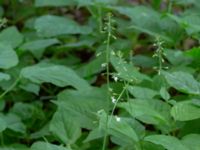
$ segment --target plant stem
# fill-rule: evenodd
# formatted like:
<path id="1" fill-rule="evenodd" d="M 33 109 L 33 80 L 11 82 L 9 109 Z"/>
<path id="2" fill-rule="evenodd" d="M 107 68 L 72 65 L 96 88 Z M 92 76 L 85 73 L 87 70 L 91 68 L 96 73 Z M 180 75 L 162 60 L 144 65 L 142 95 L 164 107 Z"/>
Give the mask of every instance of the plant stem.
<path id="1" fill-rule="evenodd" d="M 173 4 L 172 0 L 169 0 L 168 9 L 168 13 L 171 13 L 172 9 L 172 2 Z"/>
<path id="2" fill-rule="evenodd" d="M 118 102 L 126 90 L 126 86 L 125 86 L 119 96 L 114 104 L 111 114 L 111 118 L 109 119 L 108 124 L 109 125 L 115 110 Z"/>
<path id="3" fill-rule="evenodd" d="M 106 48 L 106 72 L 107 88 L 107 112 L 109 112 L 110 98 L 110 81 L 109 76 L 110 70 L 109 66 L 110 58 L 110 46 L 111 32 L 112 28 L 111 23 L 111 13 L 108 13 L 107 31 L 108 35 L 107 33 Z M 105 150 L 106 146 L 108 133 L 107 134 L 108 130 L 107 132 L 108 128 L 108 116 L 106 122 L 106 126 L 105 133 L 103 143 L 102 150 Z"/>
<path id="4" fill-rule="evenodd" d="M 4 132 L 0 133 L 1 139 L 1 145 L 4 146 L 4 137 L 3 133 Z"/>
<path id="5" fill-rule="evenodd" d="M 0 100 L 9 92 L 15 87 L 20 80 L 20 77 L 18 77 L 12 85 L 5 91 L 0 95 Z"/>

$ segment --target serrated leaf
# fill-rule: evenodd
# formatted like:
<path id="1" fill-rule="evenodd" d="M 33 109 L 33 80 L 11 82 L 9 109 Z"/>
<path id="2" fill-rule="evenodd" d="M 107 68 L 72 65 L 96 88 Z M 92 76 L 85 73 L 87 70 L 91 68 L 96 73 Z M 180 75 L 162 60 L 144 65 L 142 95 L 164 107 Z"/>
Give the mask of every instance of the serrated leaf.
<path id="1" fill-rule="evenodd" d="M 61 140 L 62 140 L 63 143 L 67 145 L 70 144 L 74 144 L 76 141 L 81 135 L 81 131 L 80 127 L 76 121 L 73 118 L 69 117 L 68 116 L 63 110 L 58 110 L 54 115 L 50 123 L 50 131 L 57 137 Z"/>
<path id="2" fill-rule="evenodd" d="M 59 65 L 49 64 L 38 64 L 32 66 L 23 68 L 21 72 L 21 76 L 32 81 L 33 82 L 38 84 L 47 83 L 51 83 L 57 86 L 61 87 L 72 86 L 80 90 L 87 89 L 91 88 L 90 87 L 88 83 L 84 80 L 79 77 L 73 70 L 67 67 Z"/>
<path id="3" fill-rule="evenodd" d="M 36 19 L 35 24 L 35 29 L 36 29 L 38 34 L 43 37 L 51 37 L 63 35 L 70 34 L 88 34 L 92 32 L 91 28 L 87 26 L 82 26 L 76 23 L 76 22 L 69 18 L 65 17 L 56 16 L 50 15 L 44 15 L 46 16 L 42 16 Z"/>
<path id="4" fill-rule="evenodd" d="M 23 37 L 21 33 L 20 33 L 16 27 L 12 26 L 13 27 L 9 27 L 3 30 L 0 34 L 0 40 L 2 44 L 3 42 L 3 44 L 12 46 L 12 48 L 15 48 L 19 46 L 23 41 Z"/>
<path id="5" fill-rule="evenodd" d="M 192 101 L 185 101 L 183 102 L 179 102 L 174 105 L 171 110 L 171 114 L 174 118 L 176 120 L 181 121 L 185 121 L 192 120 L 200 118 L 200 107 L 198 107 L 192 104 Z"/>
<path id="6" fill-rule="evenodd" d="M 163 74 L 165 77 L 165 78 L 169 85 L 178 90 L 182 92 L 190 94 L 199 95 L 200 93 L 200 83 L 196 81 L 192 75 L 188 73 L 179 71 L 178 72 L 174 72 L 170 73 L 166 72 L 163 72 Z"/>
<path id="7" fill-rule="evenodd" d="M 18 63 L 18 57 L 16 53 L 12 48 L 11 46 L 0 43 L 0 68 L 4 69 L 8 69 L 17 65 Z"/>
<path id="8" fill-rule="evenodd" d="M 187 147 L 182 144 L 180 140 L 175 137 L 171 136 L 161 135 L 151 135 L 146 137 L 145 136 L 144 140 L 147 141 L 151 142 L 155 144 L 161 145 L 168 150 L 190 150 Z"/>

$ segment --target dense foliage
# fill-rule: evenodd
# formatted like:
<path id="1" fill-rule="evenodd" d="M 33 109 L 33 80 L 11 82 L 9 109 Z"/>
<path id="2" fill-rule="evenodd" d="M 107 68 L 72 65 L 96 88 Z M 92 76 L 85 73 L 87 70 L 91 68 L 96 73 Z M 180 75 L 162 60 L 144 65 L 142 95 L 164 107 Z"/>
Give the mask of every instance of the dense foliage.
<path id="1" fill-rule="evenodd" d="M 0 35 L 0 129 L 0 150 L 166 150 L 200 150 L 200 50 L 199 46 L 200 34 L 200 16 L 199 12 L 200 6 L 199 0 L 154 0 L 148 1 L 140 0 L 7 0 L 0 0 L 0 14 L 1 18 L 0 23 L 1 30 Z"/>

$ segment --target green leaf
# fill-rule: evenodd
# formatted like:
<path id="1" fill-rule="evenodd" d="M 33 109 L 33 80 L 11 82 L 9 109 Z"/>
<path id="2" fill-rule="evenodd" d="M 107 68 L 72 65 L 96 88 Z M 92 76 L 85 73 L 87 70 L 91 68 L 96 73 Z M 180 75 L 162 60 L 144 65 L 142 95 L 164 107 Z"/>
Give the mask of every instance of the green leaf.
<path id="1" fill-rule="evenodd" d="M 136 86 L 129 86 L 128 89 L 131 94 L 136 98 L 150 99 L 159 94 L 158 93 L 158 92 L 148 88 Z"/>
<path id="2" fill-rule="evenodd" d="M 130 82 L 134 82 L 138 83 L 144 80 L 152 80 L 149 77 L 139 72 L 133 65 L 129 64 L 121 58 L 118 57 L 114 55 L 111 55 L 111 62 L 117 72 L 116 76 L 117 76 L 125 80 Z"/>
<path id="3" fill-rule="evenodd" d="M 169 72 L 163 72 L 164 75 L 166 80 L 167 80 L 168 84 L 179 91 L 190 94 L 199 95 L 200 93 L 200 86 L 199 82 L 197 82 L 191 74 L 185 72 L 178 71 L 178 72 L 167 73 Z"/>
<path id="4" fill-rule="evenodd" d="M 108 134 L 112 135 L 113 136 L 121 139 L 126 143 L 132 144 L 139 141 L 139 138 L 135 131 L 133 127 L 131 127 L 131 123 L 127 120 L 126 119 L 126 118 L 114 116 L 106 116 L 108 115 L 104 112 L 106 111 L 101 111 L 99 115 L 100 119 L 100 129 L 106 131 L 106 127 L 108 129 Z M 105 126 L 107 126 L 107 120 L 108 122 L 108 127 Z"/>
<path id="5" fill-rule="evenodd" d="M 79 77 L 73 70 L 67 67 L 59 65 L 49 64 L 38 64 L 32 66 L 23 68 L 21 72 L 21 76 L 25 78 L 30 80 L 35 83 L 40 84 L 47 82 L 47 83 L 51 83 L 59 87 L 65 87 L 70 85 L 80 90 L 87 89 L 91 88 L 90 87 L 88 83 L 84 80 Z"/>
<path id="6" fill-rule="evenodd" d="M 58 97 L 58 101 L 53 102 L 56 103 L 58 105 L 59 109 L 64 109 L 64 110 L 67 115 L 67 117 L 72 117 L 81 127 L 85 128 L 90 129 L 94 128 L 94 121 L 98 120 L 97 119 L 96 114 L 99 110 L 103 109 L 107 109 L 107 105 L 108 103 L 106 97 L 107 94 L 105 89 L 99 88 L 94 88 L 94 87 L 88 90 L 87 89 L 80 91 L 68 90 L 62 91 L 64 92 L 59 93 Z"/>
<path id="7" fill-rule="evenodd" d="M 108 0 L 110 1 L 104 0 L 83 0 L 85 1 L 81 0 L 56 0 L 58 1 L 50 0 L 36 0 L 35 3 L 35 5 L 36 7 L 51 6 L 57 7 L 62 6 L 67 6 L 72 5 L 85 6 L 99 4 L 114 4 L 118 1 L 116 0 Z"/>
<path id="8" fill-rule="evenodd" d="M 46 48 L 55 44 L 58 44 L 59 42 L 58 40 L 54 38 L 55 39 L 44 39 L 32 41 L 27 42 L 23 44 L 20 48 L 25 51 L 30 51 L 35 57 L 40 58 L 42 55 L 45 49 Z"/>
<path id="9" fill-rule="evenodd" d="M 198 14 L 193 13 L 191 14 L 187 14 L 180 16 L 181 17 L 175 15 L 169 14 L 167 15 L 174 20 L 179 24 L 185 29 L 188 35 L 190 35 L 194 34 L 199 33 L 200 29 L 199 24 L 200 26 L 200 15 Z"/>
<path id="10" fill-rule="evenodd" d="M 36 7 L 51 6 L 57 7 L 60 6 L 66 6 L 74 4 L 74 0 L 55 0 L 57 1 L 53 0 L 35 0 L 35 5 Z"/>
<path id="11" fill-rule="evenodd" d="M 45 142 L 38 142 L 34 143 L 31 147 L 31 150 L 71 150 L 65 147 L 52 144 Z"/>
<path id="12" fill-rule="evenodd" d="M 19 46 L 23 41 L 23 37 L 21 33 L 20 34 L 16 27 L 12 26 L 13 27 L 9 27 L 3 30 L 0 34 L 0 40 L 2 44 L 3 42 L 3 44 L 12 46 L 12 48 L 15 48 Z"/>
<path id="13" fill-rule="evenodd" d="M 75 143 L 78 138 L 79 138 L 81 134 L 81 130 L 79 125 L 78 124 L 72 117 L 68 117 L 68 116 L 64 111 L 60 110 L 58 110 L 54 115 L 50 123 L 50 131 L 57 137 L 62 140 L 63 143 L 66 144 L 66 145 Z"/>
<path id="14" fill-rule="evenodd" d="M 10 113 L 9 114 L 2 116 L 1 116 L 4 121 L 5 119 L 6 125 L 7 123 L 7 128 L 13 131 L 18 132 L 23 134 L 26 133 L 26 128 L 24 124 L 23 124 L 21 120 L 17 115 Z"/>
<path id="15" fill-rule="evenodd" d="M 5 80 L 10 80 L 10 75 L 5 73 L 0 72 L 0 81 Z"/>
<path id="16" fill-rule="evenodd" d="M 161 97 L 165 100 L 166 100 L 166 101 L 170 99 L 170 95 L 165 87 L 161 87 L 160 92 Z"/>
<path id="17" fill-rule="evenodd" d="M 28 83 L 26 84 L 20 85 L 20 89 L 21 88 L 26 91 L 29 92 L 33 93 L 37 95 L 39 95 L 40 87 L 38 84 Z"/>
<path id="18" fill-rule="evenodd" d="M 159 13 L 152 9 L 148 7 L 143 6 L 127 7 L 123 7 L 117 6 L 119 7 L 112 7 L 112 8 L 120 13 L 129 17 L 133 23 L 134 24 L 130 27 L 137 30 L 139 30 L 138 31 L 146 33 L 155 37 L 159 36 L 167 41 L 172 42 L 176 41 L 180 36 L 179 36 L 181 33 L 180 29 L 178 27 L 172 19 L 166 17 L 162 17 Z"/>
<path id="19" fill-rule="evenodd" d="M 200 99 L 192 99 L 192 104 L 193 104 L 200 107 Z"/>
<path id="20" fill-rule="evenodd" d="M 160 135 L 152 135 L 145 137 L 144 140 L 147 141 L 151 142 L 155 144 L 161 145 L 168 150 L 190 150 L 187 147 L 182 144 L 180 140 L 172 136 Z"/>
<path id="21" fill-rule="evenodd" d="M 65 17 L 56 16 L 50 15 L 45 15 L 47 16 L 42 16 L 36 19 L 35 24 L 35 28 L 40 36 L 47 37 L 51 37 L 68 34 L 88 34 L 92 32 L 91 28 L 87 26 L 82 26 L 76 23 L 76 22 L 69 18 Z"/>
<path id="22" fill-rule="evenodd" d="M 179 102 L 174 105 L 171 110 L 171 114 L 174 118 L 176 120 L 181 121 L 185 121 L 192 120 L 200 118 L 200 107 L 198 107 L 192 104 L 192 101 L 185 101 L 183 102 Z"/>
<path id="23" fill-rule="evenodd" d="M 105 55 L 101 55 L 96 58 L 97 59 L 92 60 L 89 62 L 83 65 L 82 67 L 78 69 L 79 74 L 84 77 L 89 77 L 98 73 L 102 71 L 103 67 L 102 69 L 101 64 L 102 64 L 104 63 L 106 59 Z"/>
<path id="24" fill-rule="evenodd" d="M 18 63 L 18 57 L 16 53 L 11 47 L 11 46 L 0 43 L 0 68 L 4 69 L 8 69 L 17 65 Z"/>
<path id="25" fill-rule="evenodd" d="M 6 121 L 2 118 L 0 116 L 0 133 L 6 129 L 7 125 Z"/>
<path id="26" fill-rule="evenodd" d="M 134 117 L 141 121 L 149 124 L 153 124 L 157 125 L 162 124 L 169 124 L 168 117 L 165 115 L 167 115 L 169 110 L 168 106 L 167 106 L 162 102 L 155 100 L 143 100 L 133 99 L 135 100 L 131 100 L 128 102 L 119 103 L 118 106 L 125 109 L 127 111 Z M 159 109 L 157 108 L 160 107 Z"/>
<path id="27" fill-rule="evenodd" d="M 17 103 L 16 102 L 12 108 L 11 108 L 10 112 L 11 112 L 16 115 L 20 117 L 23 121 L 26 120 L 28 120 L 29 119 L 33 121 L 35 119 L 41 119 L 45 118 L 44 115 L 44 114 L 41 108 L 43 106 L 39 106 L 35 104 L 30 103 L 26 103 L 18 102 Z"/>
<path id="28" fill-rule="evenodd" d="M 200 146 L 200 134 L 191 134 L 184 136 L 181 141 L 182 141 L 183 144 L 187 146 L 190 150 L 199 150 Z"/>

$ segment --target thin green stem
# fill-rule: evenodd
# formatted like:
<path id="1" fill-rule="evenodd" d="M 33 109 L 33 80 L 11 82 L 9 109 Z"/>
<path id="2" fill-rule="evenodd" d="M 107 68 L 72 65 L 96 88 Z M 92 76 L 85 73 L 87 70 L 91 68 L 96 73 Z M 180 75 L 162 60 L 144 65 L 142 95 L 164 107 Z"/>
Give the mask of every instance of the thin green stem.
<path id="1" fill-rule="evenodd" d="M 20 80 L 20 77 L 18 77 L 12 85 L 5 91 L 0 95 L 0 100 L 9 92 L 17 85 Z"/>
<path id="2" fill-rule="evenodd" d="M 1 145 L 4 146 L 4 137 L 3 133 L 4 132 L 0 133 L 1 139 Z"/>
<path id="3" fill-rule="evenodd" d="M 110 71 L 109 65 L 110 59 L 110 48 L 111 32 L 112 28 L 111 23 L 111 13 L 109 13 L 108 15 L 107 30 L 108 35 L 107 33 L 106 48 L 106 72 L 107 88 L 107 103 L 108 101 L 107 108 L 108 106 L 107 111 L 108 112 L 109 112 L 110 98 L 110 81 L 109 77 Z M 107 116 L 106 125 L 105 134 L 104 136 L 102 150 L 105 150 L 106 148 L 107 141 L 108 131 L 107 132 L 108 128 L 108 118 Z"/>
<path id="4" fill-rule="evenodd" d="M 104 32 L 103 31 L 102 17 L 102 7 L 97 5 L 98 7 L 98 15 L 99 29 L 100 33 Z"/>
<path id="5" fill-rule="evenodd" d="M 108 122 L 108 126 L 110 124 L 111 120 L 117 105 L 118 101 L 119 101 L 126 90 L 126 86 L 125 86 L 119 96 L 114 104 L 111 114 L 111 116 Z"/>
<path id="6" fill-rule="evenodd" d="M 172 9 L 173 2 L 171 1 L 173 0 L 169 0 L 168 9 L 168 13 L 171 13 Z"/>

